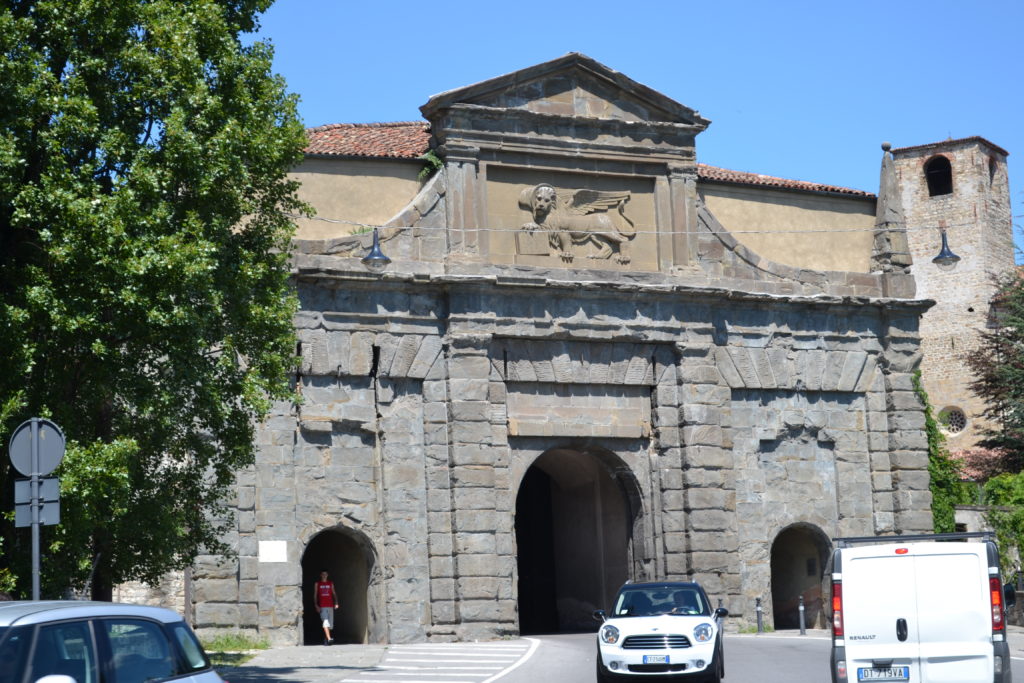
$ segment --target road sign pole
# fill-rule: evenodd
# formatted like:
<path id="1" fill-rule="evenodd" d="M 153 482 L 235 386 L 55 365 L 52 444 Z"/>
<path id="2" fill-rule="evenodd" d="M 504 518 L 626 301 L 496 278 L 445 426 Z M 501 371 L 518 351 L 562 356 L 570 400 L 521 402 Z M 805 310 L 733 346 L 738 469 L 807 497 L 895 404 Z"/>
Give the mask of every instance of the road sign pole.
<path id="1" fill-rule="evenodd" d="M 32 599 L 36 601 L 40 600 L 40 516 L 39 445 L 39 418 L 32 418 L 32 428 L 31 449 L 32 469 L 30 486 L 31 490 L 31 508 L 32 522 L 31 526 L 32 544 Z"/>
<path id="2" fill-rule="evenodd" d="M 66 443 L 63 433 L 57 425 L 45 418 L 29 418 L 14 431 L 8 446 L 11 462 L 16 470 L 27 477 L 27 490 L 15 481 L 15 527 L 31 526 L 32 565 L 32 600 L 40 600 L 40 526 L 46 523 L 59 524 L 59 486 L 50 486 L 57 481 L 43 478 L 58 467 L 64 455 Z M 52 502 L 47 502 L 46 498 L 53 498 Z"/>

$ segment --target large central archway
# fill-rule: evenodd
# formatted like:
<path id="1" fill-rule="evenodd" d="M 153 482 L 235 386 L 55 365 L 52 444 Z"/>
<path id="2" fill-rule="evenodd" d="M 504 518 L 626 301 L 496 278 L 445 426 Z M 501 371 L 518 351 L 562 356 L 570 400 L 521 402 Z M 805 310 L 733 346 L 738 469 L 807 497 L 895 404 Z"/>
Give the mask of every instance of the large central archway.
<path id="1" fill-rule="evenodd" d="M 630 576 L 633 531 L 640 512 L 636 481 L 621 460 L 608 452 L 568 449 L 552 449 L 539 456 L 524 475 L 517 497 L 515 523 L 518 569 L 518 601 L 521 634 L 595 630 L 597 625 L 591 617 L 594 609 L 608 609 L 618 589 Z"/>

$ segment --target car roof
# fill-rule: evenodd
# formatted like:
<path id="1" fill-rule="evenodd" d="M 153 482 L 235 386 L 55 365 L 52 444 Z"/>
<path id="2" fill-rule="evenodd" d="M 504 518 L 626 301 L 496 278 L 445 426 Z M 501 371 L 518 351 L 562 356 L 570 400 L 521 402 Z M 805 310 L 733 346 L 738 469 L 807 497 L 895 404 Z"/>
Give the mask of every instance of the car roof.
<path id="1" fill-rule="evenodd" d="M 148 618 L 166 623 L 182 621 L 182 617 L 174 611 L 158 607 L 120 603 L 85 601 L 0 601 L 0 628 L 17 625 L 38 623 L 76 618 L 115 617 L 119 616 Z"/>
<path id="2" fill-rule="evenodd" d="M 669 581 L 667 582 L 659 582 L 629 583 L 625 584 L 620 588 L 620 592 L 626 589 L 640 588 L 645 589 L 667 589 L 694 588 L 703 590 L 701 586 L 695 582 L 681 582 Z"/>

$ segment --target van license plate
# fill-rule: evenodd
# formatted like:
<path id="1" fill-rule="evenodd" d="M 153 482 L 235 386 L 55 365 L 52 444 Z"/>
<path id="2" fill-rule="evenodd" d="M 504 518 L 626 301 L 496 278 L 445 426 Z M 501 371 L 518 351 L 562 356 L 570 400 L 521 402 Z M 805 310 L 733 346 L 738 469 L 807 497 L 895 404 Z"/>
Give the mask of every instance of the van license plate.
<path id="1" fill-rule="evenodd" d="M 643 658 L 643 664 L 666 664 L 670 663 L 668 655 L 644 655 Z"/>
<path id="2" fill-rule="evenodd" d="M 909 667 L 875 667 L 873 668 L 858 668 L 858 681 L 905 681 L 909 680 Z"/>

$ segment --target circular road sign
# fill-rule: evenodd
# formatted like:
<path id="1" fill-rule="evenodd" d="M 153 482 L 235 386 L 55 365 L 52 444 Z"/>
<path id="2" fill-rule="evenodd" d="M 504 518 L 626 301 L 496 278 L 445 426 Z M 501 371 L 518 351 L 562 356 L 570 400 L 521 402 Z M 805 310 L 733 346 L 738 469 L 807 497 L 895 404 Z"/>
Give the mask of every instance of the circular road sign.
<path id="1" fill-rule="evenodd" d="M 11 461 L 15 468 L 25 476 L 46 475 L 52 472 L 62 460 L 65 450 L 65 438 L 60 428 L 53 422 L 44 418 L 32 418 L 22 423 L 15 431 L 10 439 L 9 450 Z M 33 423 L 37 423 L 38 463 L 37 471 L 33 472 L 32 459 Z"/>

